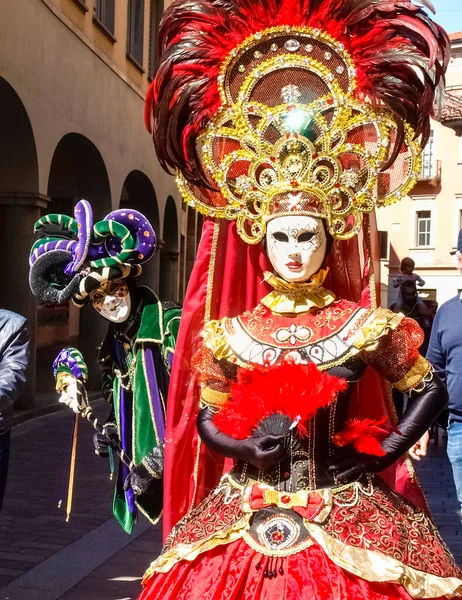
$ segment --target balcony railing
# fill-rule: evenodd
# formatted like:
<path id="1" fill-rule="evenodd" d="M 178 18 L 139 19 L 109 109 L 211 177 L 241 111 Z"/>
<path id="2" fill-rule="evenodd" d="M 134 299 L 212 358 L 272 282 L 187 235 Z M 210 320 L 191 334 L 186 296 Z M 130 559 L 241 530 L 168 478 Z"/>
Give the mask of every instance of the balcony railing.
<path id="1" fill-rule="evenodd" d="M 454 93 L 446 93 L 441 106 L 439 117 L 440 121 L 446 126 L 452 128 L 458 136 L 462 136 L 462 98 L 460 95 L 460 90 L 454 90 Z"/>
<path id="2" fill-rule="evenodd" d="M 442 172 L 442 160 L 429 159 L 423 156 L 423 161 L 421 170 L 419 178 L 419 181 L 434 181 L 436 182 L 441 180 Z"/>

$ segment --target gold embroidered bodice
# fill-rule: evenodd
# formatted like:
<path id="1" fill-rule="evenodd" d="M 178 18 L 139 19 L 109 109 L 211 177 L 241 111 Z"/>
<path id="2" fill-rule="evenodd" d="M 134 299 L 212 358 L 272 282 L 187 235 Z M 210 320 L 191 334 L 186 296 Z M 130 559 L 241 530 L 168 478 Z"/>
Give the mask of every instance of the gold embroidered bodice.
<path id="1" fill-rule="evenodd" d="M 298 364 L 315 363 L 320 369 L 347 380 L 351 385 L 327 408 L 320 410 L 309 424 L 309 438 L 299 442 L 289 459 L 269 472 L 260 473 L 251 466 L 246 467 L 250 475 L 283 490 L 311 489 L 335 485 L 334 478 L 327 472 L 325 463 L 337 450 L 332 441 L 332 436 L 343 428 L 348 417 L 349 400 L 355 382 L 359 381 L 368 365 L 372 366 L 400 389 L 409 389 L 416 378 L 421 380 L 429 372 L 429 364 L 416 353 L 416 345 L 414 323 L 386 309 L 367 309 L 347 300 L 337 299 L 333 293 L 322 287 L 326 271 L 320 271 L 308 284 L 289 284 L 272 275 L 266 275 L 266 279 L 275 289 L 253 309 L 238 316 L 209 322 L 204 329 L 204 366 L 202 372 L 202 401 L 204 406 L 225 410 L 229 395 L 229 383 L 235 376 L 237 368 L 250 368 L 254 365 L 271 365 L 289 359 Z M 237 464 L 237 474 L 244 466 Z"/>

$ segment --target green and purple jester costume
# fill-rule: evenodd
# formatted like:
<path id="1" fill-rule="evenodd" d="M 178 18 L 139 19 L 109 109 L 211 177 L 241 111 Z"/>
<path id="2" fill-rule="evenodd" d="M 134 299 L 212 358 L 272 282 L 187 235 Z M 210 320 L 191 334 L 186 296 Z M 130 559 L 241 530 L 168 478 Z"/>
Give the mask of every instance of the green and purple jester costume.
<path id="1" fill-rule="evenodd" d="M 73 216 L 53 214 L 42 217 L 35 225 L 35 230 L 41 237 L 31 248 L 29 283 L 32 291 L 39 302 L 46 304 L 64 304 L 70 300 L 80 308 L 91 301 L 92 293 L 106 294 L 105 287 L 109 282 L 124 282 L 131 299 L 129 316 L 122 322 L 109 322 L 107 333 L 98 353 L 98 359 L 103 372 L 103 394 L 112 407 L 111 416 L 104 426 L 102 439 L 106 450 L 111 441 L 132 460 L 120 461 L 113 506 L 115 516 L 125 530 L 130 533 L 140 509 L 153 523 L 159 519 L 162 511 L 163 444 L 165 435 L 165 408 L 170 372 L 181 313 L 180 307 L 172 302 L 161 302 L 150 289 L 136 284 L 134 279 L 142 273 L 142 265 L 153 256 L 156 248 L 156 234 L 145 216 L 133 209 L 114 210 L 101 221 L 93 223 L 93 213 L 89 201 L 82 200 L 76 204 Z"/>
<path id="2" fill-rule="evenodd" d="M 98 353 L 98 359 L 103 372 L 103 393 L 106 399 L 113 407 L 116 426 L 122 448 L 135 464 L 145 464 L 149 469 L 149 455 L 164 442 L 165 434 L 165 406 L 168 389 L 170 369 L 180 321 L 181 309 L 172 302 L 161 302 L 150 289 L 139 287 L 140 303 L 135 313 L 123 329 L 110 326 Z M 127 532 L 131 531 L 138 509 L 154 524 L 161 516 L 163 494 L 162 477 L 144 493 L 136 496 L 130 487 L 124 492 L 124 483 L 129 473 L 128 467 L 121 462 L 115 490 L 113 507 L 114 515 Z"/>

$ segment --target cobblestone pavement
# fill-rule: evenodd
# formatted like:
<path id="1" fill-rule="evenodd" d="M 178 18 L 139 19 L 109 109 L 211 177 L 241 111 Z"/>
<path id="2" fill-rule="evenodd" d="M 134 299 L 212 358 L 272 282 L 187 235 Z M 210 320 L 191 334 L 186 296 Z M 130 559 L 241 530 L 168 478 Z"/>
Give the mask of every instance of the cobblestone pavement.
<path id="1" fill-rule="evenodd" d="M 426 495 L 433 516 L 442 536 L 455 556 L 458 564 L 462 566 L 462 527 L 451 469 L 446 452 L 446 441 L 440 433 L 440 441 L 436 447 L 431 443 L 428 457 L 416 465 L 416 469 L 422 487 Z"/>
<path id="2" fill-rule="evenodd" d="M 135 600 L 139 593 L 142 574 L 161 548 L 160 526 L 153 528 L 143 519 L 137 526 L 133 535 L 128 537 L 111 517 L 112 484 L 109 480 L 107 461 L 94 456 L 91 440 L 93 431 L 88 423 L 80 423 L 74 504 L 70 522 L 66 524 L 64 511 L 57 508 L 57 502 L 67 470 L 73 415 L 66 411 L 40 418 L 15 428 L 12 443 L 11 467 L 6 498 L 0 520 L 0 600 Z M 437 448 L 431 447 L 429 457 L 416 467 L 440 531 L 461 565 L 462 563 L 462 531 L 450 468 L 445 454 L 444 441 Z M 96 408 L 104 415 L 104 407 L 100 405 Z"/>
<path id="3" fill-rule="evenodd" d="M 10 467 L 6 495 L 0 519 L 0 585 L 4 586 L 42 561 L 70 544 L 107 520 L 111 509 L 111 487 L 107 462 L 99 458 L 93 453 L 92 440 L 93 430 L 87 422 L 80 422 L 77 456 L 75 490 L 72 515 L 69 523 L 65 522 L 65 502 L 61 510 L 57 507 L 64 482 L 67 489 L 66 474 L 69 463 L 69 454 L 72 435 L 73 414 L 69 409 L 55 414 L 39 418 L 14 428 L 11 446 Z"/>

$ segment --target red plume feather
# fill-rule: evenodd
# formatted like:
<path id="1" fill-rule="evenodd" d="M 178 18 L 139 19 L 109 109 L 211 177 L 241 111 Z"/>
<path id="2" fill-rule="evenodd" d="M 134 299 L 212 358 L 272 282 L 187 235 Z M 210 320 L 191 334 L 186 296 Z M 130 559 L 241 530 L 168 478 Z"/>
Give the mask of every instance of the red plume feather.
<path id="1" fill-rule="evenodd" d="M 346 389 L 347 385 L 346 381 L 321 371 L 312 363 L 305 365 L 297 365 L 286 361 L 278 365 L 239 370 L 237 381 L 231 387 L 231 398 L 225 409 L 215 414 L 214 421 L 220 430 L 236 439 L 244 439 L 250 436 L 264 419 L 275 414 L 287 415 L 293 422 L 298 421 L 298 433 L 307 436 L 306 424 L 320 409 L 329 405 L 336 397 L 339 392 Z"/>
<path id="2" fill-rule="evenodd" d="M 406 121 L 413 127 L 424 145 L 428 138 L 435 94 L 442 85 L 450 56 L 450 42 L 444 30 L 430 19 L 422 6 L 435 12 L 429 0 L 175 0 L 166 10 L 161 22 L 159 35 L 160 65 L 147 96 L 145 118 L 148 130 L 153 132 L 154 143 L 160 163 L 166 170 L 179 169 L 192 184 L 209 187 L 210 183 L 203 171 L 196 147 L 196 137 L 219 108 L 220 104 L 217 82 L 220 66 L 231 50 L 255 32 L 279 25 L 318 27 L 346 45 L 357 68 L 358 95 L 373 103 L 385 105 L 394 113 L 399 125 Z"/>
<path id="3" fill-rule="evenodd" d="M 348 421 L 344 429 L 333 436 L 333 442 L 339 447 L 343 447 L 351 445 L 360 453 L 378 456 L 383 456 L 387 453 L 381 448 L 381 443 L 391 432 L 400 433 L 396 428 L 391 426 L 386 423 L 387 417 L 385 416 L 378 420 L 368 419 L 352 419 Z"/>

